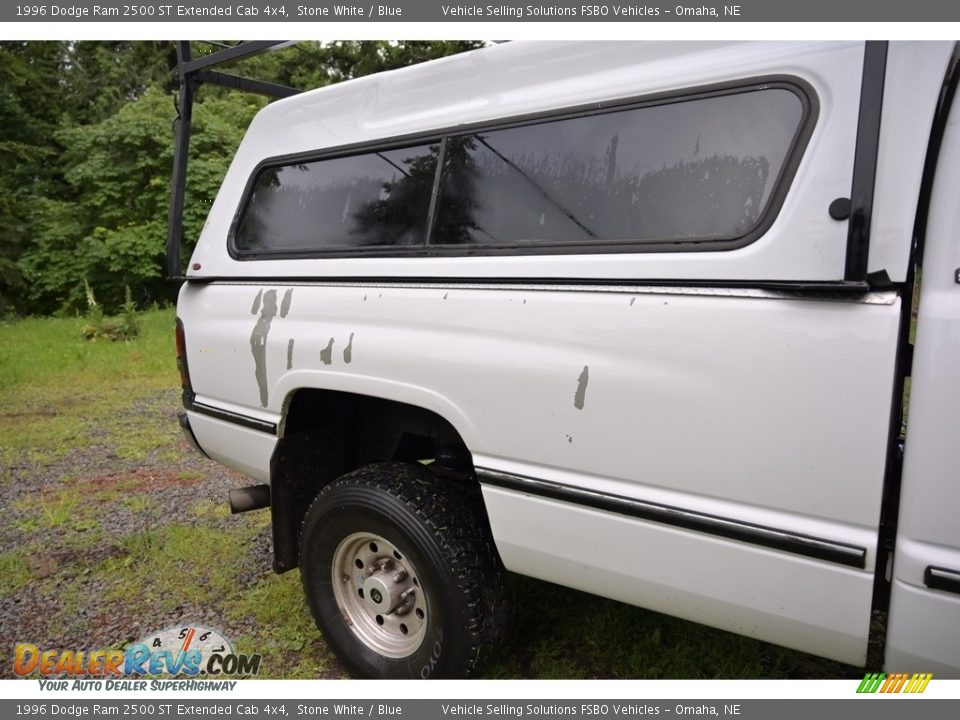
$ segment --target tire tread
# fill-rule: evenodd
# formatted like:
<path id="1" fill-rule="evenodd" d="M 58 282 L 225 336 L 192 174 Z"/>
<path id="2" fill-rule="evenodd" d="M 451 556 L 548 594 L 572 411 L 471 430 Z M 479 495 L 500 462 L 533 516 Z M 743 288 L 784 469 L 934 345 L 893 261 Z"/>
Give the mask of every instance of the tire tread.
<path id="1" fill-rule="evenodd" d="M 469 651 L 461 672 L 465 678 L 472 672 L 481 658 L 503 637 L 508 616 L 503 589 L 505 572 L 494 545 L 479 486 L 437 476 L 425 466 L 401 462 L 385 462 L 365 466 L 342 476 L 327 485 L 312 502 L 301 527 L 300 542 L 303 547 L 304 531 L 317 506 L 323 506 L 332 495 L 346 487 L 362 487 L 389 495 L 419 519 L 434 538 L 448 562 L 468 608 L 467 635 L 469 639 Z"/>

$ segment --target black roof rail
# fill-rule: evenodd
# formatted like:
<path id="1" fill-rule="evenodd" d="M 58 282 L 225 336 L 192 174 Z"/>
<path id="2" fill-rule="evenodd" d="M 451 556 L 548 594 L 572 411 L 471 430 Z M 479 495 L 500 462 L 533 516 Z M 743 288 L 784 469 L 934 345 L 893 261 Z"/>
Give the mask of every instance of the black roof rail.
<path id="1" fill-rule="evenodd" d="M 180 88 L 177 118 L 174 123 L 175 140 L 166 249 L 166 267 L 168 280 L 182 280 L 184 275 L 181 263 L 181 257 L 185 188 L 194 99 L 200 86 L 205 83 L 218 85 L 275 98 L 283 98 L 298 94 L 301 90 L 283 85 L 225 73 L 214 69 L 233 62 L 291 45 L 291 41 L 248 41 L 226 46 L 208 55 L 194 59 L 191 54 L 190 41 L 178 41 L 176 45 Z"/>

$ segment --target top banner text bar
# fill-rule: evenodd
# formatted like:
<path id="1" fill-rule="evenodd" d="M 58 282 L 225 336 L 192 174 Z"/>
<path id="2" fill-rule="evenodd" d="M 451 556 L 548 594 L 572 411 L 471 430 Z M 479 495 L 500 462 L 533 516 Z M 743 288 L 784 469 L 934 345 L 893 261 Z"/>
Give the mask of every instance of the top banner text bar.
<path id="1" fill-rule="evenodd" d="M 745 0 L 729 3 L 679 4 L 664 2 L 585 2 L 566 0 L 475 2 L 458 2 L 443 0 L 362 0 L 358 2 L 322 0 L 231 2 L 227 0 L 209 0 L 121 2 L 114 0 L 69 0 L 54 2 L 41 1 L 5 4 L 0 9 L 0 23 L 29 22 L 185 22 L 190 23 L 255 22 L 259 23 L 340 22 L 599 22 L 625 23 L 682 22 L 960 22 L 960 3 L 941 0 L 806 0 Z"/>

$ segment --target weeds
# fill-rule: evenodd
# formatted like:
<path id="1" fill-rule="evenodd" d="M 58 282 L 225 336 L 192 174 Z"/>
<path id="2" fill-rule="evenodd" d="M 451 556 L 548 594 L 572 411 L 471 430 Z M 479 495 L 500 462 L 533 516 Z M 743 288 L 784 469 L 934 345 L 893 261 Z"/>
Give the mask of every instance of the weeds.
<path id="1" fill-rule="evenodd" d="M 13 593 L 30 581 L 31 575 L 24 559 L 17 551 L 0 555 L 0 597 Z"/>
<path id="2" fill-rule="evenodd" d="M 62 491 L 54 494 L 52 498 L 50 494 L 40 493 L 40 505 L 46 525 L 51 528 L 57 528 L 66 525 L 73 517 L 75 509 L 79 501 L 78 497 Z"/>
<path id="3" fill-rule="evenodd" d="M 249 537 L 249 532 L 234 532 L 228 543 L 224 530 L 211 527 L 175 524 L 162 527 L 147 526 L 144 530 L 126 538 L 122 544 L 130 555 L 105 561 L 101 571 L 107 582 L 106 599 L 124 603 L 130 613 L 150 609 L 170 614 L 178 605 L 185 603 L 218 607 L 224 598 L 234 597 L 236 592 L 236 576 L 243 567 L 242 558 L 246 557 L 244 540 Z M 128 587 L 140 587 L 139 601 L 129 597 Z"/>
<path id="4" fill-rule="evenodd" d="M 210 500 L 204 500 L 195 504 L 190 510 L 191 515 L 198 518 L 215 519 L 225 518 L 230 516 L 231 512 L 228 504 L 223 502 L 217 503 Z"/>
<path id="5" fill-rule="evenodd" d="M 81 329 L 82 336 L 89 340 L 104 338 L 114 341 L 134 339 L 140 334 L 140 327 L 135 304 L 133 300 L 129 286 L 125 286 L 125 301 L 121 307 L 121 314 L 119 318 L 107 319 L 104 315 L 102 306 L 96 301 L 93 290 L 85 279 L 84 284 L 88 309 L 86 316 L 86 323 Z"/>
<path id="6" fill-rule="evenodd" d="M 122 499 L 121 503 L 131 511 L 136 514 L 143 514 L 155 509 L 159 505 L 153 498 L 143 495 L 130 495 Z"/>
<path id="7" fill-rule="evenodd" d="M 19 518 L 15 524 L 19 531 L 28 533 L 43 530 L 66 530 L 76 533 L 99 529 L 99 521 L 91 515 L 91 507 L 82 503 L 78 492 L 66 489 L 53 491 L 43 490 L 38 495 L 24 497 L 13 504 L 13 508 L 24 516 Z"/>
<path id="8" fill-rule="evenodd" d="M 122 546 L 128 553 L 120 562 L 126 567 L 137 562 L 145 562 L 157 548 L 159 542 L 159 538 L 157 532 L 149 527 L 141 532 L 135 533 L 123 539 Z"/>

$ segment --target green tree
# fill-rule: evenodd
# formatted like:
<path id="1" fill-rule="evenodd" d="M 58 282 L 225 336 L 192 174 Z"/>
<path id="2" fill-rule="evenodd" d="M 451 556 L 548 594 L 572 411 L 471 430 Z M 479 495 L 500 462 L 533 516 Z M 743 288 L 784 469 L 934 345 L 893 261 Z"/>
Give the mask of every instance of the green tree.
<path id="1" fill-rule="evenodd" d="M 48 265 L 36 262 L 38 248 L 50 247 L 51 237 L 75 237 L 82 220 L 79 206 L 83 201 L 66 177 L 65 159 L 69 154 L 64 129 L 102 120 L 142 94 L 151 83 L 173 82 L 171 43 L 134 42 L 0 42 L 0 239 L 0 313 L 14 306 L 21 310 L 51 310 L 48 304 L 34 309 L 28 302 L 44 295 L 43 289 L 83 281 L 73 276 L 76 261 L 53 254 Z"/>
<path id="2" fill-rule="evenodd" d="M 176 289 L 162 280 L 174 138 L 175 44 L 168 42 L 109 42 L 0 42 L 0 234 L 0 313 L 12 305 L 19 312 L 44 313 L 84 307 L 84 282 L 88 281 L 105 307 L 112 310 L 121 305 L 128 285 L 136 302 L 172 298 Z M 353 42 L 303 43 L 236 63 L 226 71 L 307 89 L 478 47 L 474 42 Z M 267 102 L 262 98 L 204 84 L 195 105 L 184 219 L 185 256 L 190 252 L 231 159 L 253 114 Z M 192 43 L 194 58 L 216 50 L 223 45 Z"/>
<path id="3" fill-rule="evenodd" d="M 31 242 L 36 216 L 34 200 L 37 193 L 57 194 L 62 187 L 55 163 L 59 148 L 52 138 L 60 121 L 60 82 L 66 48 L 65 43 L 44 43 L 9 42 L 0 44 L 0 313 L 17 304 L 16 297 L 23 289 L 25 282 L 17 262 Z"/>
<path id="4" fill-rule="evenodd" d="M 125 104 L 137 100 L 152 86 L 172 93 L 176 85 L 176 53 L 174 43 L 161 41 L 85 41 L 68 44 L 64 65 L 62 84 L 64 103 L 68 110 L 67 122 L 75 126 L 99 122 L 116 112 Z"/>
<path id="5" fill-rule="evenodd" d="M 35 306 L 50 311 L 65 306 L 82 306 L 84 279 L 91 284 L 106 307 L 115 307 L 123 302 L 125 285 L 131 287 L 138 302 L 170 298 L 172 289 L 162 278 L 173 145 L 171 126 L 174 110 L 171 95 L 152 87 L 140 97 L 123 105 L 119 111 L 99 123 L 60 130 L 60 139 L 66 148 L 62 160 L 66 169 L 65 179 L 78 203 L 49 198 L 43 204 L 43 218 L 34 246 L 20 262 L 29 280 L 28 296 Z M 244 130 L 262 103 L 248 96 L 236 94 L 210 98 L 196 104 L 185 222 L 185 237 L 195 239 Z"/>

